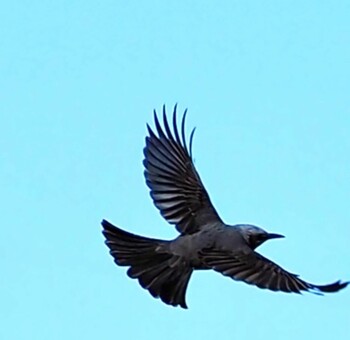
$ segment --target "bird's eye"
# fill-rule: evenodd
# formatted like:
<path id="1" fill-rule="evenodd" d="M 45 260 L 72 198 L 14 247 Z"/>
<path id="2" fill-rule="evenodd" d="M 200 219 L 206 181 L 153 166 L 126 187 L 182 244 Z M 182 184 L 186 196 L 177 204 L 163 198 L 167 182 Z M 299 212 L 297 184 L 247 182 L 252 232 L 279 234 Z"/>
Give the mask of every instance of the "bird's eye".
<path id="1" fill-rule="evenodd" d="M 249 235 L 248 242 L 254 249 L 258 244 L 260 244 L 260 240 L 258 236 L 259 235 Z"/>

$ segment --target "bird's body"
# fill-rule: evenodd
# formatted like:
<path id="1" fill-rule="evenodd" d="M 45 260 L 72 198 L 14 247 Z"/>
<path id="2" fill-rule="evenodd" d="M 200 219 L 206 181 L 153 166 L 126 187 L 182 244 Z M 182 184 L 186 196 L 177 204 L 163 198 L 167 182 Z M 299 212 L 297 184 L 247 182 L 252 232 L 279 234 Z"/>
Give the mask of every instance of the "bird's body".
<path id="1" fill-rule="evenodd" d="M 154 117 L 158 136 L 148 127 L 149 135 L 146 140 L 144 167 L 146 182 L 151 190 L 151 197 L 164 218 L 170 223 L 175 225 L 180 234 L 176 239 L 168 241 L 148 238 L 132 234 L 114 226 L 105 220 L 102 221 L 103 231 L 111 254 L 118 265 L 129 267 L 128 274 L 131 278 L 137 278 L 142 287 L 148 290 L 155 297 L 160 297 L 163 302 L 175 306 L 186 308 L 185 295 L 189 280 L 194 270 L 212 269 L 234 279 L 275 291 L 294 292 L 311 291 L 319 294 L 323 292 L 336 292 L 346 287 L 348 282 L 337 282 L 322 286 L 312 284 L 300 279 L 297 275 L 288 272 L 254 250 L 266 240 L 283 237 L 282 235 L 269 233 L 259 227 L 247 224 L 227 225 L 222 221 L 212 204 L 192 161 L 192 141 L 194 129 L 191 134 L 189 148 L 187 147 L 185 137 L 185 113 L 183 117 L 180 132 L 177 127 L 175 105 L 173 117 L 173 126 L 171 130 L 167 120 L 165 109 L 163 109 L 163 129 L 155 113 Z"/>
<path id="2" fill-rule="evenodd" d="M 201 260 L 198 254 L 199 254 L 206 249 L 216 249 L 224 251 L 236 250 L 249 252 L 251 249 L 246 243 L 240 231 L 240 229 L 235 226 L 229 226 L 222 223 L 217 223 L 217 224 L 209 226 L 193 234 L 187 235 L 181 235 L 169 243 L 169 249 L 172 253 L 186 257 L 194 265 L 196 263 L 200 263 L 202 268 L 204 264 Z"/>

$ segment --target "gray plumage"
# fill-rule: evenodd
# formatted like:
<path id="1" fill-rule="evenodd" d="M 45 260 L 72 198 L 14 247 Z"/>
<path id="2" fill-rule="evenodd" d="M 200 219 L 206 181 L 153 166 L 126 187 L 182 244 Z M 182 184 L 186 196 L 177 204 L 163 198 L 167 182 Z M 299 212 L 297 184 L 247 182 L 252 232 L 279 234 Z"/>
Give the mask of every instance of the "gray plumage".
<path id="1" fill-rule="evenodd" d="M 309 283 L 290 273 L 255 251 L 257 247 L 267 240 L 284 236 L 277 234 L 271 234 L 256 226 L 250 225 L 226 225 L 221 219 L 212 204 L 193 162 L 192 153 L 193 129 L 190 135 L 189 147 L 187 146 L 185 136 L 185 124 L 186 110 L 183 116 L 180 131 L 177 126 L 175 105 L 171 129 L 163 106 L 163 128 L 154 112 L 156 133 L 147 125 L 149 134 L 144 151 L 145 178 L 155 205 L 165 219 L 181 233 L 175 240 L 167 241 L 139 236 L 125 231 L 104 220 L 102 221 L 103 231 L 108 247 L 117 265 L 130 267 L 127 272 L 130 277 L 138 280 L 142 287 L 167 304 L 187 308 L 185 296 L 189 280 L 193 271 L 203 269 L 212 269 L 235 280 L 241 281 L 274 291 L 301 293 L 303 291 L 309 291 L 317 294 L 340 291 L 350 283 L 338 281 L 327 285 L 317 285 Z"/>

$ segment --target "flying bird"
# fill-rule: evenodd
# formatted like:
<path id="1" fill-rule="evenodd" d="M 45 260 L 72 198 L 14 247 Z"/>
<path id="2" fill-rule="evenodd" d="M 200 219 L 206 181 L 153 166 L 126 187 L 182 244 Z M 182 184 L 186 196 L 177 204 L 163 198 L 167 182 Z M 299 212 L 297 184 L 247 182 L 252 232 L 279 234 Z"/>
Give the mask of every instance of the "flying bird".
<path id="1" fill-rule="evenodd" d="M 223 222 L 214 207 L 194 165 L 192 151 L 192 144 L 195 128 L 191 132 L 188 146 L 185 137 L 185 121 L 187 110 L 183 114 L 180 129 L 177 124 L 177 108 L 175 104 L 171 123 L 169 124 L 164 105 L 162 123 L 154 110 L 155 129 L 153 131 L 147 123 L 148 134 L 144 151 L 145 179 L 155 206 L 169 223 L 175 226 L 180 235 L 172 240 L 164 240 L 145 237 L 133 234 L 116 227 L 106 220 L 102 221 L 103 231 L 110 253 L 117 265 L 129 267 L 127 271 L 128 276 L 139 281 L 140 285 L 149 291 L 151 295 L 169 305 L 187 308 L 185 296 L 190 277 L 195 270 L 211 269 L 235 280 L 244 282 L 265 289 L 290 293 L 312 292 L 318 294 L 336 292 L 346 287 L 350 283 L 339 281 L 325 285 L 317 285 L 304 281 L 297 275 L 289 272 L 257 252 L 256 248 L 267 240 L 285 237 L 279 234 L 270 233 L 255 225 L 245 224 L 228 225 Z"/>

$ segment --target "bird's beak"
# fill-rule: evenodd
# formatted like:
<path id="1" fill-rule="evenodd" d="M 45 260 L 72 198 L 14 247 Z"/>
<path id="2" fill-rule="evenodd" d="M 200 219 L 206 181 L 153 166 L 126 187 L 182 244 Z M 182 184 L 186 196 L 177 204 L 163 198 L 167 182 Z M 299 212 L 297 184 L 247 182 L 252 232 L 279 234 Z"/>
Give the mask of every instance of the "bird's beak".
<path id="1" fill-rule="evenodd" d="M 268 239 L 282 238 L 286 237 L 284 235 L 272 233 L 269 233 L 268 235 Z"/>

